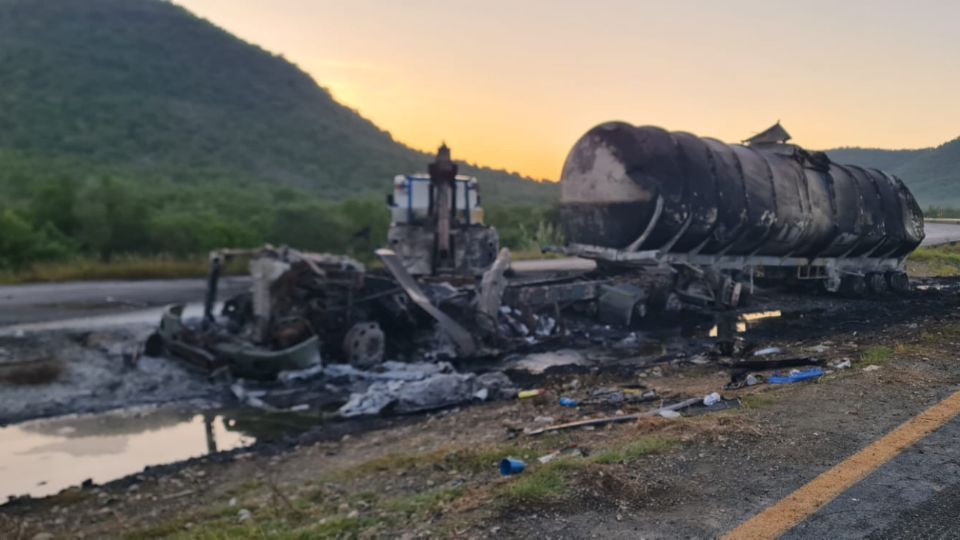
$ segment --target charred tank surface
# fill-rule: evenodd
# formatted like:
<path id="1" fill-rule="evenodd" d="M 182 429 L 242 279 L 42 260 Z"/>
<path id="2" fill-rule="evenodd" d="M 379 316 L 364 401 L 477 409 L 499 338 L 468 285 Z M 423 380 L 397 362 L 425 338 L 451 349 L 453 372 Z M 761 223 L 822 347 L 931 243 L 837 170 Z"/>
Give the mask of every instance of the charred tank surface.
<path id="1" fill-rule="evenodd" d="M 561 179 L 561 209 L 567 238 L 570 242 L 630 251 L 653 250 L 717 255 L 799 257 L 902 257 L 917 247 L 923 238 L 923 217 L 918 204 L 901 180 L 882 171 L 832 163 L 825 154 L 807 151 L 786 141 L 789 137 L 779 124 L 740 145 L 729 145 L 716 140 L 649 126 L 637 127 L 621 122 L 608 122 L 591 129 L 574 146 L 567 157 Z"/>

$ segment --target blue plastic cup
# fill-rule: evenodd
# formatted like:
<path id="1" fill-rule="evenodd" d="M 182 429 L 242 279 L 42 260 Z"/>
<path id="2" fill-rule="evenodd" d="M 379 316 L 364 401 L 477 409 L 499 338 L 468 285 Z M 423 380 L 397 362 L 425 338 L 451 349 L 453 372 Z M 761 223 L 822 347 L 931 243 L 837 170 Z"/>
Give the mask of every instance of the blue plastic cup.
<path id="1" fill-rule="evenodd" d="M 525 462 L 518 459 L 508 457 L 503 459 L 500 463 L 500 473 L 504 476 L 508 476 L 522 473 L 525 468 Z"/>

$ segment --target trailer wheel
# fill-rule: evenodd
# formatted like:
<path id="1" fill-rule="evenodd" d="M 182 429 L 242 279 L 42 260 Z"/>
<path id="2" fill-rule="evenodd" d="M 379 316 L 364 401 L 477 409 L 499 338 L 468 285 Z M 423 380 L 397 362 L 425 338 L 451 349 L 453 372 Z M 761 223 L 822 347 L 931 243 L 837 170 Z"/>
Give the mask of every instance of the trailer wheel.
<path id="1" fill-rule="evenodd" d="M 846 296 L 855 298 L 864 296 L 867 292 L 867 282 L 863 277 L 856 275 L 847 275 L 842 278 L 841 287 L 841 292 Z"/>
<path id="2" fill-rule="evenodd" d="M 870 291 L 878 295 L 886 294 L 889 290 L 887 279 L 883 273 L 869 273 L 866 278 Z"/>
<path id="3" fill-rule="evenodd" d="M 907 274 L 904 272 L 887 272 L 886 278 L 890 288 L 893 292 L 902 293 L 909 291 L 909 280 Z"/>
<path id="4" fill-rule="evenodd" d="M 836 274 L 831 274 L 824 279 L 819 281 L 824 291 L 828 293 L 835 293 L 840 292 L 843 280 L 842 280 L 840 275 Z"/>
<path id="5" fill-rule="evenodd" d="M 354 366 L 361 369 L 368 369 L 380 364 L 383 360 L 385 349 L 385 335 L 376 322 L 362 322 L 354 325 L 347 333 L 344 339 L 342 347 L 349 363 Z"/>

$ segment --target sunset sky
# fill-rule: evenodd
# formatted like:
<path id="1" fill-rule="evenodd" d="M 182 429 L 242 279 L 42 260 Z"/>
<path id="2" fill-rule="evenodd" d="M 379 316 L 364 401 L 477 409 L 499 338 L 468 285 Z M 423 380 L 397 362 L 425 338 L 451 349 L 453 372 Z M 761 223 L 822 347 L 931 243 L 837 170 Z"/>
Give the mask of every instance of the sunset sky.
<path id="1" fill-rule="evenodd" d="M 334 96 L 410 146 L 429 150 L 445 139 L 457 158 L 555 180 L 568 150 L 583 132 L 606 119 L 656 125 L 737 142 L 780 119 L 799 145 L 819 149 L 840 146 L 911 148 L 941 144 L 960 135 L 960 1 L 796 1 L 488 0 L 484 1 L 370 0 L 176 0 L 179 4 L 246 40 L 280 54 L 307 71 Z"/>

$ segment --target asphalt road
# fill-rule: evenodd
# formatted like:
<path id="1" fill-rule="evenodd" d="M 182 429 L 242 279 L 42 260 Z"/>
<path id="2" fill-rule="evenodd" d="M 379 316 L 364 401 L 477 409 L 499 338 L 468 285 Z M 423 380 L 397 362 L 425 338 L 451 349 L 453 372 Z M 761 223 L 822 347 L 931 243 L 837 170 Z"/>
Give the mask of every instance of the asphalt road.
<path id="1" fill-rule="evenodd" d="M 194 279 L 84 282 L 0 286 L 0 326 L 120 313 L 170 304 L 202 301 L 205 288 L 205 280 L 201 278 Z M 960 241 L 960 223 L 936 223 L 926 222 L 925 226 L 926 236 L 922 246 L 931 246 Z M 519 261 L 514 263 L 515 270 L 520 273 L 551 270 L 558 266 L 570 266 L 572 259 L 557 259 L 545 261 Z M 232 277 L 221 280 L 221 299 L 227 294 L 241 290 L 250 281 L 244 277 Z M 577 264 L 593 264 L 580 259 Z"/>
<path id="2" fill-rule="evenodd" d="M 921 245 L 927 247 L 956 242 L 960 242 L 960 224 L 948 223 L 935 223 L 927 222 L 924 227 L 926 236 Z"/>
<path id="3" fill-rule="evenodd" d="M 960 447 L 956 443 L 960 433 L 960 419 L 955 418 L 938 430 L 904 451 L 892 460 L 879 468 L 784 535 L 782 539 L 827 538 L 867 538 L 874 539 L 897 538 L 960 538 Z"/>
<path id="4" fill-rule="evenodd" d="M 0 286 L 0 326 L 118 313 L 177 303 L 202 302 L 206 286 L 204 278 L 192 279 L 52 283 L 6 286 Z M 246 287 L 249 279 L 233 277 L 221 279 L 220 298 Z"/>

